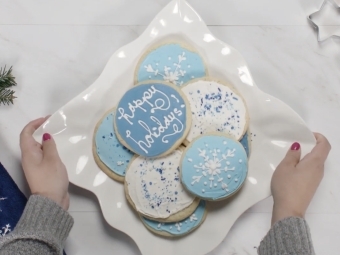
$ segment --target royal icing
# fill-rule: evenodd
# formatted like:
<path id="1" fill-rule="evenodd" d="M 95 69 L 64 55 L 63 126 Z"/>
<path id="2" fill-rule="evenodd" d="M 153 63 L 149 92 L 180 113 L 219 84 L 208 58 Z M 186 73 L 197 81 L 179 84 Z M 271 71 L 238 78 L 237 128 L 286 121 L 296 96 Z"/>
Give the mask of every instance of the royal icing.
<path id="1" fill-rule="evenodd" d="M 95 140 L 96 150 L 97 154 L 100 159 L 111 171 L 120 176 L 124 176 L 128 165 L 130 161 L 134 154 L 125 147 L 126 146 L 121 145 L 116 136 L 113 127 L 114 116 L 114 112 L 110 112 L 104 117 L 99 126 L 95 134 Z"/>
<path id="2" fill-rule="evenodd" d="M 176 43 L 172 43 L 163 45 L 153 50 L 147 54 L 138 67 L 137 72 L 137 82 L 140 82 L 150 80 L 158 80 L 170 82 L 175 85 L 179 86 L 193 79 L 203 77 L 207 75 L 205 66 L 203 60 L 199 54 L 189 50 Z"/>
<path id="3" fill-rule="evenodd" d="M 239 189 L 245 180 L 247 173 L 248 162 L 246 152 L 240 143 L 236 141 L 226 137 L 218 135 L 205 135 L 196 139 L 186 150 L 181 162 L 181 179 L 188 191 L 204 199 L 211 200 L 217 200 L 225 198 L 229 196 Z"/>
<path id="4" fill-rule="evenodd" d="M 120 101 L 117 107 L 115 119 L 115 129 L 120 136 L 119 139 L 122 139 L 129 149 L 140 155 L 147 157 L 154 157 L 164 155 L 175 145 L 180 143 L 184 138 L 190 126 L 187 119 L 187 107 L 185 101 L 176 87 L 157 83 L 145 84 L 136 86 L 126 92 Z"/>
<path id="5" fill-rule="evenodd" d="M 226 132 L 237 140 L 240 140 L 244 134 L 247 127 L 247 110 L 242 98 L 226 86 L 214 81 L 199 80 L 183 87 L 182 90 L 187 97 L 189 101 L 192 114 L 192 126 L 186 139 L 190 142 L 200 135 L 211 132 Z"/>
<path id="6" fill-rule="evenodd" d="M 164 219 L 190 206 L 194 202 L 195 197 L 187 192 L 181 184 L 179 176 L 179 165 L 182 152 L 177 150 L 165 157 L 154 159 L 146 158 L 140 156 L 132 161 L 126 174 L 125 180 L 127 185 L 128 195 L 134 204 L 137 211 L 146 216 L 158 219 Z"/>
<path id="7" fill-rule="evenodd" d="M 151 220 L 144 217 L 142 217 L 143 224 L 144 223 L 150 228 L 158 232 L 166 232 L 172 234 L 170 235 L 178 236 L 186 234 L 190 232 L 196 228 L 201 224 L 204 219 L 205 209 L 206 202 L 203 200 L 201 200 L 196 210 L 195 210 L 193 214 L 181 221 L 172 223 L 163 223 Z"/>

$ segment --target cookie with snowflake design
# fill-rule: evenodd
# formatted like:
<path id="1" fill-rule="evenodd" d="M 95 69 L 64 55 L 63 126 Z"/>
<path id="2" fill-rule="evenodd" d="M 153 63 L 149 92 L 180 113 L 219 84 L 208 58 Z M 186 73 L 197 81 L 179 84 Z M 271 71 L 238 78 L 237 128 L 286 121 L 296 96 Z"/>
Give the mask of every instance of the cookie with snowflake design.
<path id="1" fill-rule="evenodd" d="M 210 78 L 205 78 L 193 81 L 181 88 L 189 101 L 192 114 L 192 125 L 186 140 L 186 144 L 187 144 L 200 135 L 213 132 L 220 132 L 225 133 L 239 141 L 246 132 L 248 128 L 249 120 L 247 108 L 244 100 L 236 91 L 236 90 L 226 83 L 214 80 Z"/>
<path id="2" fill-rule="evenodd" d="M 205 200 L 220 200 L 228 198 L 237 192 L 243 185 L 247 175 L 248 169 L 248 162 L 247 155 L 243 147 L 239 142 L 221 134 L 208 134 L 196 138 L 185 150 L 181 159 L 181 180 L 183 184 L 189 192 Z"/>
<path id="3" fill-rule="evenodd" d="M 177 237 L 186 235 L 190 233 L 199 227 L 203 223 L 205 219 L 207 214 L 206 207 L 206 202 L 202 199 L 193 214 L 181 221 L 172 223 L 167 223 L 155 221 L 148 219 L 144 217 L 141 217 L 142 222 L 146 227 L 148 229 L 155 234 L 167 237 Z"/>
<path id="4" fill-rule="evenodd" d="M 125 173 L 130 161 L 135 154 L 129 150 L 119 142 L 114 131 L 113 124 L 114 119 L 115 107 L 104 114 L 103 118 L 99 121 L 95 128 L 93 140 L 93 153 L 95 161 L 102 171 L 106 173 L 110 177 L 115 180 L 122 182 L 124 182 Z"/>
<path id="5" fill-rule="evenodd" d="M 153 47 L 144 54 L 137 65 L 135 76 L 135 83 L 151 80 L 156 80 L 168 82 L 178 86 L 181 86 L 193 79 L 208 76 L 208 72 L 202 56 L 191 46 L 185 45 L 182 43 L 171 42 L 159 45 Z"/>
<path id="6" fill-rule="evenodd" d="M 200 200 L 185 190 L 180 180 L 179 166 L 182 153 L 182 150 L 176 150 L 172 153 L 165 157 L 153 159 L 140 156 L 132 160 L 128 168 L 125 178 L 125 190 L 126 198 L 135 210 L 143 216 L 152 220 L 156 220 L 162 222 L 177 222 L 191 215 L 197 207 Z"/>
<path id="7" fill-rule="evenodd" d="M 146 157 L 161 157 L 170 153 L 180 146 L 189 132 L 191 125 L 191 116 L 189 104 L 186 98 L 183 94 L 180 89 L 173 85 L 159 82 L 160 81 L 151 81 L 133 87 L 124 94 L 117 106 L 114 122 L 114 127 L 119 141 L 130 150 L 139 155 Z"/>

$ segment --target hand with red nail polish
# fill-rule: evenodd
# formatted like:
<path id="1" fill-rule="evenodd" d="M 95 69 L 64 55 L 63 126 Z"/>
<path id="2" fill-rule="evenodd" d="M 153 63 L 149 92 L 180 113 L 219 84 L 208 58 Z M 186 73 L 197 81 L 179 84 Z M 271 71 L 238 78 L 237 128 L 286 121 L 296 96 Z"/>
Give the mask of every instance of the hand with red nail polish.
<path id="1" fill-rule="evenodd" d="M 32 194 L 36 194 L 44 196 L 52 200 L 61 206 L 66 211 L 69 207 L 69 195 L 68 190 L 69 182 L 66 169 L 59 156 L 55 142 L 50 134 L 44 134 L 42 138 L 42 144 L 36 142 L 32 136 L 35 130 L 45 122 L 48 117 L 35 120 L 26 125 L 22 131 L 20 137 L 20 144 L 22 155 L 22 166 Z"/>
<path id="2" fill-rule="evenodd" d="M 291 216 L 304 217 L 307 209 L 323 177 L 324 171 L 324 164 L 330 151 L 331 147 L 327 139 L 322 134 L 314 133 L 317 143 L 313 150 L 300 160 L 301 156 L 301 151 L 300 144 L 296 142 L 292 144 L 290 149 L 283 160 L 278 166 L 273 175 L 271 183 L 271 189 L 274 201 L 272 220 L 272 225 L 276 222 Z"/>

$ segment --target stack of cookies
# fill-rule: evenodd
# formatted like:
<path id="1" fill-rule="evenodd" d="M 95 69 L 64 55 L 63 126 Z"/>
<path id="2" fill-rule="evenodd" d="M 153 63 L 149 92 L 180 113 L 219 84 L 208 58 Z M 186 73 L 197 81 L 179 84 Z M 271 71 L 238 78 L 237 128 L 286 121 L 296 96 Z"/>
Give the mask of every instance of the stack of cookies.
<path id="1" fill-rule="evenodd" d="M 135 71 L 135 86 L 126 92 L 117 105 L 106 113 L 98 123 L 94 132 L 94 142 L 93 151 L 95 160 L 100 168 L 114 180 L 124 183 L 126 197 L 133 209 L 137 211 L 146 228 L 159 235 L 170 237 L 182 236 L 191 232 L 202 224 L 207 214 L 206 203 L 225 199 L 235 194 L 244 184 L 248 172 L 249 142 L 248 131 L 249 119 L 246 105 L 242 97 L 230 84 L 215 79 L 210 76 L 202 56 L 192 47 L 176 42 L 169 42 L 150 49 L 141 58 Z"/>

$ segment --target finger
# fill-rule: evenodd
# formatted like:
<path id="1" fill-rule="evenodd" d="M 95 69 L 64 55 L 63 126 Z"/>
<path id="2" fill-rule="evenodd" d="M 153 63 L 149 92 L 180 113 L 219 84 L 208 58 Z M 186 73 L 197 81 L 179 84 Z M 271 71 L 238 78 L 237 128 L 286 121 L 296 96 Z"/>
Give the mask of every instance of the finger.
<path id="1" fill-rule="evenodd" d="M 30 122 L 25 126 L 20 135 L 20 146 L 22 151 L 24 151 L 32 149 L 35 147 L 36 147 L 37 142 L 34 140 L 32 136 L 35 131 L 44 123 L 45 119 L 46 118 L 40 118 Z"/>
<path id="2" fill-rule="evenodd" d="M 43 158 L 49 160 L 54 160 L 59 158 L 58 151 L 57 153 L 57 148 L 55 142 L 53 138 L 50 134 L 46 133 L 43 136 L 42 149 L 43 147 Z"/>
<path id="3" fill-rule="evenodd" d="M 312 150 L 310 154 L 310 156 L 316 159 L 321 163 L 323 164 L 326 160 L 331 149 L 331 146 L 329 142 L 326 137 L 321 134 L 317 133 L 314 133 L 317 143 L 315 147 Z"/>
<path id="4" fill-rule="evenodd" d="M 283 163 L 295 166 L 299 163 L 301 157 L 301 153 L 300 144 L 296 142 L 294 142 L 291 146 L 282 162 Z"/>

